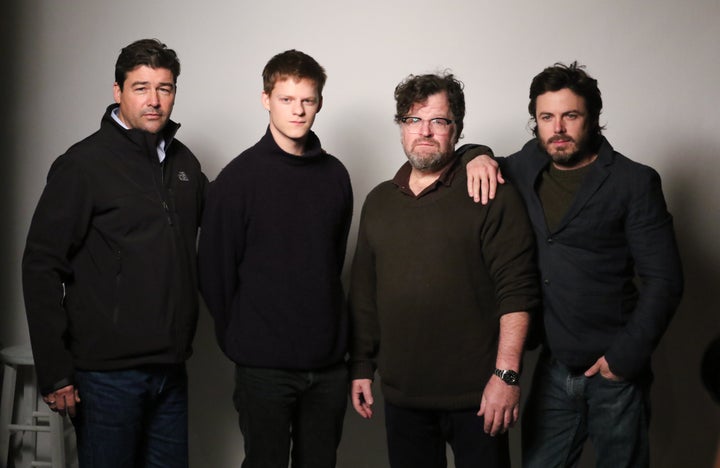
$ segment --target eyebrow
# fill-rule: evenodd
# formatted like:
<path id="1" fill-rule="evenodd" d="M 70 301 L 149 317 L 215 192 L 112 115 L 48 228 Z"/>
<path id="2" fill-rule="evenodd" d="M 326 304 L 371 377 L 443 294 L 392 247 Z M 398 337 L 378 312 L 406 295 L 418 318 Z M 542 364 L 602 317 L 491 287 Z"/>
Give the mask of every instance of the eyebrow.
<path id="1" fill-rule="evenodd" d="M 131 86 L 144 85 L 148 85 L 152 84 L 148 81 L 136 81 L 131 84 Z M 166 86 L 174 87 L 175 85 L 174 83 L 170 82 L 162 82 L 158 84 L 159 87 Z"/>
<path id="2" fill-rule="evenodd" d="M 564 112 L 563 112 L 559 115 L 563 116 L 572 113 L 581 114 L 579 115 L 583 115 L 587 114 L 578 110 L 569 110 Z M 540 114 L 538 115 L 555 115 L 555 113 L 554 112 L 546 111 L 542 111 L 538 113 Z"/>

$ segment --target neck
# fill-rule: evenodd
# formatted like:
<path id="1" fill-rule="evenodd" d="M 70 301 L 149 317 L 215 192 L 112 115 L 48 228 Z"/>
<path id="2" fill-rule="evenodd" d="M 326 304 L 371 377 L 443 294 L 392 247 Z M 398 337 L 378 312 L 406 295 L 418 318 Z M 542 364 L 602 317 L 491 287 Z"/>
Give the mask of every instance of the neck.
<path id="1" fill-rule="evenodd" d="M 439 170 L 433 171 L 423 171 L 413 168 L 410 175 L 408 184 L 410 189 L 415 195 L 419 194 L 438 179 L 444 170 L 446 166 Z"/>
<path id="2" fill-rule="evenodd" d="M 579 169 L 585 167 L 594 162 L 597 158 L 597 154 L 593 154 L 583 158 L 576 162 L 570 165 L 561 165 L 555 162 L 552 163 L 554 168 L 563 171 L 574 170 Z"/>
<path id="3" fill-rule="evenodd" d="M 275 142 L 283 151 L 296 156 L 300 156 L 304 153 L 306 140 L 307 140 L 307 134 L 303 137 L 299 139 L 293 139 L 281 134 L 271 123 L 270 127 L 271 133 Z"/>

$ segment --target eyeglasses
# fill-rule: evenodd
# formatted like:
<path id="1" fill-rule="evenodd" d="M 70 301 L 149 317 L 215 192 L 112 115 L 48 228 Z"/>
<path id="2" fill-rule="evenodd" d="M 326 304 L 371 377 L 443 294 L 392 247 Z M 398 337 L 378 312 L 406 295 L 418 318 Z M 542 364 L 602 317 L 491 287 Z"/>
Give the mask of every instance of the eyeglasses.
<path id="1" fill-rule="evenodd" d="M 407 116 L 399 119 L 402 124 L 407 131 L 414 134 L 421 133 L 423 129 L 423 122 L 428 122 L 432 133 L 439 135 L 443 135 L 448 133 L 452 124 L 456 122 L 454 120 L 439 117 L 426 120 L 417 117 Z"/>

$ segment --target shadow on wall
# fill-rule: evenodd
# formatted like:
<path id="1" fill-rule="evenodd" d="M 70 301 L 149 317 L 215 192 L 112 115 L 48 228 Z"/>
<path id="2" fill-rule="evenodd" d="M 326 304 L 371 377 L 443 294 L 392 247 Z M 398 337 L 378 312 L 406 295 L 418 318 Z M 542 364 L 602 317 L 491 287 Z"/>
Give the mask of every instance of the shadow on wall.
<path id="1" fill-rule="evenodd" d="M 18 109 L 17 104 L 19 73 L 17 48 L 12 46 L 20 35 L 20 23 L 13 20 L 19 16 L 19 9 L 22 2 L 11 2 L 3 6 L 3 12 L 0 16 L 0 43 L 5 44 L 0 49 L 0 63 L 4 64 L 4 69 L 0 76 L 0 100 L 3 104 L 4 112 L 0 112 L 0 140 L 4 154 L 3 161 L 3 172 L 6 176 L 0 186 L 0 217 L 7 227 L 0 232 L 0 298 L 2 298 L 2 308 L 5 312 L 0 315 L 0 346 L 10 345 L 15 338 L 13 334 L 18 327 L 15 323 L 7 323 L 12 320 L 24 320 L 24 314 L 6 312 L 15 308 L 15 303 L 10 301 L 18 295 L 9 289 L 17 283 L 16 278 L 20 271 L 8 267 L 16 264 L 15 256 L 18 249 L 13 242 L 17 220 L 15 209 L 17 205 L 17 149 L 18 143 L 15 131 L 17 127 L 12 120 L 15 115 L 14 109 Z"/>
<path id="2" fill-rule="evenodd" d="M 715 154 L 708 150 L 693 155 L 694 164 L 675 165 L 672 174 L 664 174 L 663 187 L 667 198 L 674 202 L 670 207 L 680 248 L 685 278 L 685 291 L 682 303 L 654 357 L 655 382 L 652 392 L 652 414 L 651 437 L 653 466 L 661 467 L 692 466 L 713 466 L 720 436 L 720 409 L 712 400 L 702 385 L 700 377 L 700 364 L 702 356 L 710 341 L 720 333 L 720 323 L 718 319 L 720 260 L 717 255 L 717 246 L 705 245 L 714 237 L 701 234 L 720 230 L 716 200 L 707 200 L 707 191 L 717 183 L 711 172 L 697 171 L 698 167 L 714 164 Z M 690 142 L 670 149 L 669 154 L 686 154 L 688 148 L 711 148 L 711 143 Z"/>
<path id="3" fill-rule="evenodd" d="M 234 384 L 234 365 L 221 351 L 215 338 L 213 319 L 203 304 L 200 310 L 197 333 L 193 344 L 194 352 L 188 363 L 189 387 L 189 427 L 190 467 L 208 467 L 239 466 L 244 454 L 241 435 L 237 422 L 237 414 L 232 402 L 232 395 Z"/>

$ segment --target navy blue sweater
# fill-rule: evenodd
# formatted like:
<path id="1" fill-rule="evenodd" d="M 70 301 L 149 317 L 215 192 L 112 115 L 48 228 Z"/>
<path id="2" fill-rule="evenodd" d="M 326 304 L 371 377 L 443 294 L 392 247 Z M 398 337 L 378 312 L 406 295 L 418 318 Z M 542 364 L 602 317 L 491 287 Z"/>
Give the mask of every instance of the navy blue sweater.
<path id="1" fill-rule="evenodd" d="M 341 162 L 324 151 L 314 133 L 309 134 L 305 154 L 297 156 L 284 152 L 275 142 L 269 130 L 262 139 L 228 164 L 211 186 L 203 218 L 199 249 L 199 261 L 201 292 L 214 319 L 217 339 L 222 350 L 236 363 L 244 366 L 289 369 L 316 369 L 342 362 L 347 346 L 347 315 L 340 277 L 345 256 L 346 244 L 352 213 L 352 191 L 349 176 Z"/>

